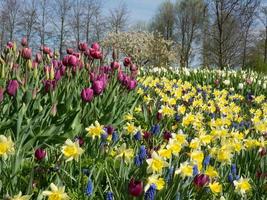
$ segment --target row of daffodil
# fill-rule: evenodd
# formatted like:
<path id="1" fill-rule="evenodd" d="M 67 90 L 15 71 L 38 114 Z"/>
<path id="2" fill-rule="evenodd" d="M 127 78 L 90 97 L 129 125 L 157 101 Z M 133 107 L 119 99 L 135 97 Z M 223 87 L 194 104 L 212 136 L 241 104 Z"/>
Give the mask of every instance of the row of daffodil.
<path id="1" fill-rule="evenodd" d="M 178 79 L 159 78 L 151 76 L 140 79 L 141 85 L 137 91 L 141 99 L 134 109 L 125 115 L 122 126 L 117 129 L 122 131 L 117 133 L 97 121 L 84 130 L 89 138 L 88 143 L 101 142 L 105 141 L 104 153 L 106 157 L 102 159 L 115 158 L 114 162 L 118 160 L 124 162 L 123 168 L 129 168 L 135 176 L 140 178 L 140 181 L 132 181 L 131 177 L 127 177 L 127 181 L 131 179 L 128 192 L 133 196 L 137 197 L 143 195 L 146 200 L 183 198 L 184 199 L 203 199 L 207 198 L 234 199 L 238 196 L 257 199 L 258 195 L 266 197 L 266 186 L 265 173 L 267 138 L 267 104 L 265 95 L 252 95 L 248 97 L 228 90 L 215 88 L 209 85 L 202 86 Z M 81 141 L 68 139 L 61 147 L 61 152 L 66 162 L 80 162 L 89 151 L 97 151 L 97 149 L 87 149 L 81 145 Z M 0 135 L 0 155 L 5 159 L 15 152 L 16 148 L 10 137 Z M 69 198 L 64 188 L 51 183 L 51 190 L 42 192 L 42 195 L 52 200 L 64 200 Z M 20 193 L 12 198 L 18 200 L 26 200 L 32 197 Z M 120 177 L 110 174 L 105 176 L 111 176 L 114 182 Z M 123 194 L 119 194 L 116 199 L 123 199 Z M 122 171 L 121 164 L 117 170 Z M 100 184 L 90 182 L 90 186 L 94 184 Z M 142 182 L 146 183 L 144 188 Z M 261 174 L 256 176 L 256 172 Z M 256 181 L 257 177 L 261 181 Z"/>
<path id="2" fill-rule="evenodd" d="M 228 70 L 210 69 L 192 68 L 174 69 L 156 68 L 148 69 L 147 73 L 150 74 L 152 73 L 157 74 L 163 74 L 168 76 L 171 74 L 175 76 L 184 80 L 188 80 L 189 79 L 202 82 L 204 80 L 205 84 L 210 81 L 216 85 L 222 85 L 225 87 L 230 87 L 232 90 L 237 89 L 241 90 L 247 87 L 256 86 L 265 90 L 266 90 L 267 86 L 267 76 L 263 74 L 254 71 L 236 70 Z"/>

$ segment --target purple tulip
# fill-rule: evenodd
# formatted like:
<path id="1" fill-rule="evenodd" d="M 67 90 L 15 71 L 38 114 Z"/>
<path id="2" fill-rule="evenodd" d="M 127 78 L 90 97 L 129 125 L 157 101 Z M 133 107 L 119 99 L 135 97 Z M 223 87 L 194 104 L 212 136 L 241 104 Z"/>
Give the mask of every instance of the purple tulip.
<path id="1" fill-rule="evenodd" d="M 23 37 L 21 41 L 21 45 L 24 47 L 28 46 L 28 42 L 26 37 Z"/>
<path id="2" fill-rule="evenodd" d="M 92 82 L 96 80 L 96 76 L 94 72 L 90 72 L 89 74 L 90 80 L 90 82 Z"/>
<path id="3" fill-rule="evenodd" d="M 115 61 L 111 63 L 111 66 L 112 70 L 118 69 L 120 66 L 119 62 L 118 62 Z"/>
<path id="4" fill-rule="evenodd" d="M 118 75 L 118 80 L 121 82 L 123 82 L 125 78 L 125 76 L 123 72 L 119 72 Z"/>
<path id="5" fill-rule="evenodd" d="M 23 48 L 21 54 L 21 55 L 23 58 L 29 60 L 27 59 L 31 59 L 32 54 L 32 50 L 29 48 Z"/>
<path id="6" fill-rule="evenodd" d="M 2 88 L 0 88 L 0 103 L 3 101 L 4 97 L 4 89 Z"/>
<path id="7" fill-rule="evenodd" d="M 197 174 L 199 175 L 195 176 L 194 181 L 193 179 L 195 186 L 199 187 L 202 187 L 209 183 L 210 180 L 208 175 L 202 174 Z"/>
<path id="8" fill-rule="evenodd" d="M 137 81 L 135 80 L 130 80 L 127 85 L 127 89 L 130 90 L 134 90 L 135 89 L 137 85 Z"/>
<path id="9" fill-rule="evenodd" d="M 6 46 L 8 49 L 14 48 L 12 47 L 14 46 L 13 42 L 9 41 Z"/>
<path id="10" fill-rule="evenodd" d="M 68 58 L 68 65 L 71 66 L 76 66 L 78 64 L 78 60 L 76 56 L 73 55 L 69 55 Z"/>
<path id="11" fill-rule="evenodd" d="M 104 89 L 104 82 L 100 80 L 97 80 L 93 82 L 93 86 L 92 87 L 94 91 L 95 94 L 99 95 Z"/>
<path id="12" fill-rule="evenodd" d="M 132 178 L 129 183 L 128 188 L 128 190 L 129 194 L 135 197 L 138 197 L 142 195 L 143 191 L 143 182 L 141 181 L 137 181 L 133 178 Z"/>
<path id="13" fill-rule="evenodd" d="M 39 148 L 35 150 L 35 158 L 39 161 L 43 160 L 46 156 L 46 151 L 44 149 L 40 148 Z"/>
<path id="14" fill-rule="evenodd" d="M 81 97 L 84 102 L 91 102 L 93 100 L 94 96 L 94 90 L 90 88 L 84 88 L 81 93 Z"/>
<path id="15" fill-rule="evenodd" d="M 54 80 L 45 80 L 44 82 L 45 92 L 47 93 L 51 91 L 55 90 L 56 86 L 56 81 Z"/>
<path id="16" fill-rule="evenodd" d="M 67 54 L 72 55 L 74 52 L 75 51 L 71 48 L 69 48 L 65 51 L 67 51 Z"/>
<path id="17" fill-rule="evenodd" d="M 96 51 L 99 51 L 100 49 L 100 45 L 96 42 L 92 44 L 91 47 L 93 49 Z"/>
<path id="18" fill-rule="evenodd" d="M 131 64 L 130 69 L 132 71 L 137 71 L 138 69 L 138 68 L 135 64 Z"/>
<path id="19" fill-rule="evenodd" d="M 8 83 L 6 90 L 8 94 L 8 95 L 13 96 L 15 96 L 19 87 L 19 84 L 17 80 L 10 80 Z"/>
<path id="20" fill-rule="evenodd" d="M 38 63 L 41 63 L 42 59 L 42 55 L 39 53 L 37 53 L 35 57 L 35 61 Z"/>
<path id="21" fill-rule="evenodd" d="M 123 62 L 125 67 L 129 66 L 131 63 L 131 58 L 130 57 L 126 57 L 125 59 L 124 57 L 124 62 Z"/>
<path id="22" fill-rule="evenodd" d="M 88 47 L 86 43 L 80 43 L 78 47 L 79 50 L 83 52 L 87 51 Z"/>
<path id="23" fill-rule="evenodd" d="M 61 71 L 60 70 L 56 70 L 55 75 L 55 80 L 57 81 L 61 79 Z"/>

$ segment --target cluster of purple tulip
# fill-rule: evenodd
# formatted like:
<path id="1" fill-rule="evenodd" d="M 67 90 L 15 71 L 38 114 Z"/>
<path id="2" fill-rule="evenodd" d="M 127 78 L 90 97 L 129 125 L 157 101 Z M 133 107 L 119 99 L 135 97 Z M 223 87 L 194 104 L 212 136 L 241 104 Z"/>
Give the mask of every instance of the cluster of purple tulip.
<path id="1" fill-rule="evenodd" d="M 85 67 L 88 71 L 91 84 L 91 87 L 84 88 L 81 93 L 81 97 L 84 102 L 89 102 L 93 100 L 94 96 L 99 95 L 104 91 L 108 84 L 108 80 L 112 75 L 117 74 L 117 78 L 120 83 L 129 90 L 135 89 L 137 85 L 136 77 L 138 73 L 138 68 L 132 61 L 130 57 L 126 57 L 123 62 L 124 70 L 122 68 L 119 62 L 113 57 L 113 62 L 108 66 L 95 67 L 91 69 L 92 64 L 94 60 L 103 60 L 103 54 L 99 44 L 95 42 L 90 47 L 85 43 L 81 43 L 77 46 L 80 52 L 76 52 L 70 48 L 67 49 L 67 55 L 64 56 L 62 60 L 57 60 L 57 54 L 48 47 L 43 45 L 40 49 L 40 52 L 36 54 L 34 59 L 32 59 L 32 49 L 28 47 L 28 43 L 26 38 L 23 38 L 21 42 L 22 47 L 19 51 L 19 54 L 22 59 L 24 65 L 26 64 L 27 68 L 34 71 L 34 76 L 37 76 L 37 67 L 42 63 L 44 66 L 44 70 L 45 78 L 43 79 L 44 91 L 47 93 L 56 89 L 57 83 L 66 73 L 69 77 L 71 74 L 75 75 L 79 69 L 80 71 Z M 15 97 L 20 85 L 24 85 L 27 80 L 26 74 L 22 81 L 14 80 L 9 80 L 5 89 L 0 87 L 0 102 L 2 102 L 4 97 L 4 92 L 11 96 Z M 6 47 L 8 50 L 15 49 L 15 43 L 9 42 Z M 17 70 L 19 68 L 19 64 L 13 64 L 13 70 Z M 130 71 L 130 75 L 127 75 L 126 71 Z"/>

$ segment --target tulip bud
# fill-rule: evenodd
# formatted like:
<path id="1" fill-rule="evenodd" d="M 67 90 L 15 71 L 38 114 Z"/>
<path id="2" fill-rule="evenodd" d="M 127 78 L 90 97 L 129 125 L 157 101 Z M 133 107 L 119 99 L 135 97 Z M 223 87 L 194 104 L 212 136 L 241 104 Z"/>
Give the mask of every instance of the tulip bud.
<path id="1" fill-rule="evenodd" d="M 46 156 L 46 151 L 44 149 L 40 148 L 38 148 L 37 150 L 36 148 L 35 154 L 35 158 L 39 161 L 43 160 Z"/>
<path id="2" fill-rule="evenodd" d="M 65 51 L 67 51 L 67 54 L 72 55 L 74 52 L 74 50 L 70 48 L 69 48 Z"/>
<path id="3" fill-rule="evenodd" d="M 157 111 L 157 116 L 156 117 L 158 121 L 162 120 L 163 116 L 162 113 L 158 112 Z"/>
<path id="4" fill-rule="evenodd" d="M 50 77 L 49 75 L 51 81 L 52 80 L 55 78 L 54 66 L 52 65 L 50 69 L 50 75 L 49 73 Z"/>
<path id="5" fill-rule="evenodd" d="M 21 45 L 24 47 L 28 46 L 27 38 L 25 37 L 23 37 L 21 41 Z"/>
<path id="6" fill-rule="evenodd" d="M 17 80 L 10 80 L 8 83 L 6 90 L 9 96 L 15 96 L 19 87 L 19 84 Z"/>
<path id="7" fill-rule="evenodd" d="M 46 80 L 49 80 L 50 75 L 49 74 L 49 68 L 50 67 L 46 66 L 44 67 L 46 76 Z"/>
<path id="8" fill-rule="evenodd" d="M 124 60 L 124 62 L 123 62 L 125 67 L 129 66 L 131 63 L 131 58 L 130 57 L 126 57 Z"/>
<path id="9" fill-rule="evenodd" d="M 21 54 L 21 55 L 23 58 L 29 60 L 27 59 L 31 59 L 32 54 L 32 50 L 29 48 L 23 48 Z"/>
<path id="10" fill-rule="evenodd" d="M 55 104 L 53 104 L 51 108 L 51 113 L 50 111 L 51 116 L 55 117 L 57 113 L 57 105 Z"/>
<path id="11" fill-rule="evenodd" d="M 93 86 L 92 87 L 94 91 L 95 94 L 99 95 L 104 89 L 104 85 L 103 81 L 101 81 L 97 80 L 93 82 Z"/>
<path id="12" fill-rule="evenodd" d="M 99 51 L 100 49 L 100 45 L 96 42 L 92 44 L 91 47 L 93 49 L 96 51 Z"/>
<path id="13" fill-rule="evenodd" d="M 42 55 L 39 53 L 37 53 L 35 57 L 35 61 L 38 63 L 41 63 L 42 59 Z"/>
<path id="14" fill-rule="evenodd" d="M 4 89 L 0 87 L 0 103 L 3 101 L 4 97 Z"/>
<path id="15" fill-rule="evenodd" d="M 135 197 L 138 197 L 142 195 L 143 191 L 143 182 L 141 181 L 137 181 L 133 178 L 132 178 L 129 183 L 128 188 L 128 190 L 129 194 Z"/>
<path id="16" fill-rule="evenodd" d="M 117 62 L 115 61 L 111 63 L 111 68 L 114 70 L 119 68 L 120 66 L 121 65 Z"/>
<path id="17" fill-rule="evenodd" d="M 50 54 L 51 51 L 50 48 L 45 46 L 45 47 L 42 48 L 43 53 L 46 54 Z"/>
<path id="18" fill-rule="evenodd" d="M 68 58 L 68 65 L 71 66 L 76 66 L 78 64 L 78 60 L 76 56 L 73 55 L 69 55 Z"/>
<path id="19" fill-rule="evenodd" d="M 81 97 L 84 102 L 91 102 L 93 100 L 94 94 L 94 90 L 90 88 L 84 88 L 81 93 Z"/>
<path id="20" fill-rule="evenodd" d="M 27 66 L 30 71 L 32 68 L 32 62 L 29 58 L 29 60 L 27 60 Z"/>
<path id="21" fill-rule="evenodd" d="M 202 174 L 198 174 L 200 175 L 195 176 L 194 181 L 195 186 L 200 187 L 202 187 L 208 184 L 210 180 L 208 175 Z"/>
<path id="22" fill-rule="evenodd" d="M 88 48 L 87 44 L 85 43 L 80 43 L 78 47 L 78 48 L 80 51 L 85 52 Z"/>

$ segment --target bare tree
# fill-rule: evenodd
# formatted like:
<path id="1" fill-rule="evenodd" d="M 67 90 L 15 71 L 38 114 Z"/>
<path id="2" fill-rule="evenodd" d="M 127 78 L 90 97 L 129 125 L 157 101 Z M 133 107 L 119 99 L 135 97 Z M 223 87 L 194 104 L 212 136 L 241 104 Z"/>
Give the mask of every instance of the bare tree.
<path id="1" fill-rule="evenodd" d="M 74 0 L 72 1 L 71 12 L 71 19 L 70 23 L 72 27 L 76 44 L 78 46 L 81 40 L 82 32 L 81 32 L 83 25 L 83 19 L 85 15 L 85 1 L 83 0 Z"/>
<path id="2" fill-rule="evenodd" d="M 14 40 L 14 35 L 16 30 L 18 17 L 20 6 L 20 0 L 2 0 L 1 9 L 2 14 L 5 16 L 6 20 L 6 31 L 7 31 L 9 35 L 9 39 L 10 41 Z"/>
<path id="3" fill-rule="evenodd" d="M 183 67 L 188 67 L 190 59 L 192 55 L 192 46 L 200 31 L 200 30 L 202 19 L 203 1 L 199 0 L 185 0 L 181 1 L 177 1 L 176 6 L 176 24 L 175 24 L 177 32 L 176 37 L 177 42 L 180 46 L 180 66 Z"/>
<path id="4" fill-rule="evenodd" d="M 65 44 L 65 38 L 67 34 L 69 29 L 68 28 L 67 20 L 68 14 L 71 8 L 71 1 L 69 0 L 55 0 L 53 5 L 54 11 L 54 16 L 53 23 L 56 28 L 57 32 L 57 39 L 59 42 L 59 52 L 61 59 L 63 55 L 63 48 Z"/>
<path id="5" fill-rule="evenodd" d="M 95 13 L 99 13 L 102 6 L 102 1 L 100 0 L 89 0 L 85 2 L 85 7 L 86 7 L 85 11 L 84 24 L 85 39 L 87 43 L 90 43 L 92 38 L 92 31 L 91 29 L 93 25 L 94 17 L 97 14 Z"/>
<path id="6" fill-rule="evenodd" d="M 247 51 L 249 40 L 249 36 L 251 28 L 255 22 L 255 18 L 257 17 L 257 12 L 261 2 L 261 0 L 245 0 L 243 1 L 242 2 L 241 20 L 242 26 L 242 37 L 242 49 L 243 47 L 242 54 L 242 68 L 244 68 L 247 62 Z"/>
<path id="7" fill-rule="evenodd" d="M 263 6 L 265 7 L 262 7 L 260 13 L 259 18 L 261 22 L 264 26 L 264 63 L 266 63 L 267 61 L 267 6 Z"/>
<path id="8" fill-rule="evenodd" d="M 128 14 L 129 12 L 126 4 L 124 3 L 120 3 L 118 7 L 111 9 L 108 17 L 107 18 L 108 27 L 112 30 L 117 33 L 120 31 L 124 31 L 126 29 L 128 22 L 128 18 L 129 18 Z"/>
<path id="9" fill-rule="evenodd" d="M 50 26 L 49 12 L 50 8 L 49 9 L 50 0 L 40 0 L 38 6 L 38 14 L 36 30 L 37 30 L 40 40 L 41 47 L 42 46 L 44 46 L 46 42 L 46 38 L 47 38 L 50 36 L 51 32 L 48 27 Z"/>
<path id="10" fill-rule="evenodd" d="M 168 39 L 173 39 L 174 28 L 175 18 L 175 9 L 173 3 L 168 0 L 168 1 L 163 2 L 159 7 L 157 12 L 152 21 L 151 26 L 152 31 L 156 31 L 160 33 L 165 39 L 170 40 Z"/>
<path id="11" fill-rule="evenodd" d="M 23 37 L 24 35 L 27 39 L 28 43 L 30 43 L 34 33 L 34 28 L 36 27 L 37 23 L 37 0 L 24 0 L 22 8 L 20 11 L 20 16 L 18 21 L 18 25 L 22 34 Z"/>

